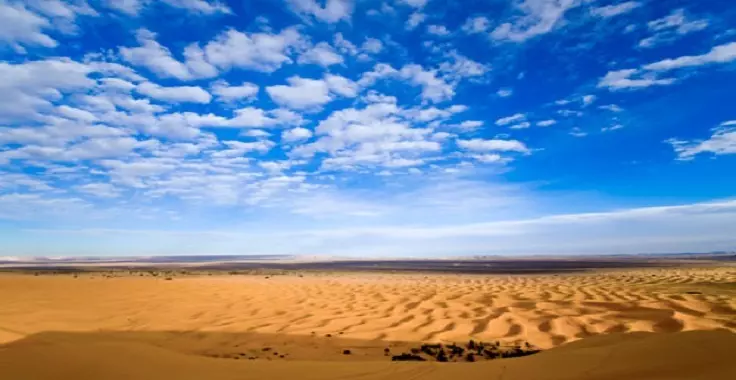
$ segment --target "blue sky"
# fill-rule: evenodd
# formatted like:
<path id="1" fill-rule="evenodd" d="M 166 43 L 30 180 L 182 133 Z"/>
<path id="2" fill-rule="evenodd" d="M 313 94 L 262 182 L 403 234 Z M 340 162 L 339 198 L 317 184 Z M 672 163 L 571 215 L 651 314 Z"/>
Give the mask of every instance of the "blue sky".
<path id="1" fill-rule="evenodd" d="M 0 0 L 0 255 L 292 254 L 354 256 L 454 256 L 493 254 L 571 254 L 704 251 L 736 249 L 736 108 L 733 91 L 736 86 L 736 10 L 731 1 L 488 0 L 484 1 L 392 0 L 248 0 L 236 1 L 178 0 Z"/>

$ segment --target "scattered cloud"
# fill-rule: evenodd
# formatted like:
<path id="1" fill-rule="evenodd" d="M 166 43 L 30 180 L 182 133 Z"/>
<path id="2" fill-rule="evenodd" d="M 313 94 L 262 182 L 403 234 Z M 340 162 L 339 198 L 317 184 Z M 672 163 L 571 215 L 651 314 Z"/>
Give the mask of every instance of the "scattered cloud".
<path id="1" fill-rule="evenodd" d="M 617 130 L 624 128 L 624 126 L 620 124 L 614 124 L 614 125 L 607 127 L 605 127 L 601 128 L 601 131 L 604 132 L 609 132 Z"/>
<path id="2" fill-rule="evenodd" d="M 557 121 L 553 119 L 549 119 L 547 120 L 543 120 L 536 123 L 537 126 L 542 127 L 548 127 L 557 124 Z"/>
<path id="3" fill-rule="evenodd" d="M 629 13 L 642 6 L 641 2 L 635 1 L 628 1 L 617 4 L 614 4 L 593 8 L 589 11 L 592 15 L 603 18 L 609 18 L 622 15 Z"/>
<path id="4" fill-rule="evenodd" d="M 445 26 L 441 25 L 432 24 L 427 26 L 427 32 L 430 34 L 437 36 L 446 36 L 450 34 L 450 32 Z"/>
<path id="5" fill-rule="evenodd" d="M 23 51 L 22 45 L 33 45 L 51 48 L 58 46 L 58 42 L 44 32 L 51 27 L 50 22 L 45 18 L 29 10 L 21 3 L 9 3 L 4 1 L 0 3 L 0 41 L 15 45 L 16 49 Z"/>
<path id="6" fill-rule="evenodd" d="M 574 128 L 570 130 L 568 134 L 575 137 L 584 137 L 588 135 L 589 134 L 578 127 L 574 127 Z"/>
<path id="7" fill-rule="evenodd" d="M 311 63 L 326 67 L 333 65 L 342 64 L 344 61 L 343 57 L 339 54 L 326 42 L 321 42 L 310 49 L 301 54 L 298 59 L 298 63 L 304 64 L 305 63 Z"/>
<path id="8" fill-rule="evenodd" d="M 479 139 L 472 139 L 470 140 L 458 140 L 457 142 L 458 146 L 462 149 L 479 152 L 490 152 L 494 151 L 499 152 L 515 152 L 527 154 L 531 151 L 521 142 L 517 140 L 507 140 L 493 139 L 489 140 Z"/>
<path id="9" fill-rule="evenodd" d="M 426 17 L 427 16 L 423 13 L 419 12 L 415 12 L 410 15 L 405 24 L 406 29 L 411 30 L 415 29 L 418 26 L 425 21 Z"/>
<path id="10" fill-rule="evenodd" d="M 296 13 L 308 16 L 312 16 L 321 21 L 329 23 L 335 23 L 341 21 L 349 21 L 353 11 L 354 5 L 352 0 L 327 0 L 323 2 L 315 0 L 286 0 L 287 2 Z"/>
<path id="11" fill-rule="evenodd" d="M 469 34 L 476 34 L 483 33 L 487 32 L 490 28 L 491 23 L 489 19 L 483 16 L 477 16 L 468 19 L 462 26 L 462 31 Z"/>
<path id="12" fill-rule="evenodd" d="M 523 42 L 531 38 L 551 32 L 553 30 L 561 24 L 566 12 L 581 5 L 583 1 L 577 0 L 525 0 L 514 2 L 517 15 L 509 22 L 502 23 L 491 32 L 491 37 L 496 40 L 500 41 Z"/>
<path id="13" fill-rule="evenodd" d="M 501 88 L 503 89 L 499 89 L 496 93 L 498 96 L 504 98 L 509 97 L 513 95 L 513 89 L 509 88 Z"/>
<path id="14" fill-rule="evenodd" d="M 212 93 L 216 96 L 219 101 L 227 103 L 238 101 L 250 101 L 256 98 L 260 88 L 258 85 L 248 82 L 243 82 L 242 84 L 233 86 L 222 80 L 214 82 L 211 88 Z"/>
<path id="15" fill-rule="evenodd" d="M 522 113 L 519 113 L 506 117 L 501 118 L 496 120 L 495 124 L 499 126 L 503 126 L 518 122 L 523 121 L 526 119 L 526 115 Z"/>
<path id="16" fill-rule="evenodd" d="M 142 94 L 161 101 L 178 103 L 181 102 L 204 103 L 209 103 L 212 97 L 207 91 L 197 86 L 181 86 L 165 87 L 149 82 L 145 82 L 140 84 L 136 87 L 136 91 Z"/>
<path id="17" fill-rule="evenodd" d="M 708 139 L 702 140 L 689 140 L 670 139 L 665 142 L 671 144 L 679 160 L 693 160 L 697 155 L 709 153 L 716 156 L 721 155 L 736 154 L 736 120 L 724 122 L 719 126 L 711 130 L 712 134 Z"/>
<path id="18" fill-rule="evenodd" d="M 662 18 L 651 21 L 647 24 L 649 30 L 655 34 L 641 40 L 638 45 L 640 48 L 652 48 L 666 43 L 670 43 L 682 36 L 695 32 L 700 31 L 708 27 L 709 21 L 705 19 L 690 20 L 686 14 L 684 9 L 676 9 L 666 16 Z"/>

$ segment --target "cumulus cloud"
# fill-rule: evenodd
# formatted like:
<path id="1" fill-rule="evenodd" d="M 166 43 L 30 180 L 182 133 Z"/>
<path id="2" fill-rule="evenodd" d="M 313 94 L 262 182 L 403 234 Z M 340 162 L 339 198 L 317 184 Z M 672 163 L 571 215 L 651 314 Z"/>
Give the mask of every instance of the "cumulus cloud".
<path id="1" fill-rule="evenodd" d="M 303 42 L 300 34 L 295 28 L 287 28 L 276 34 L 264 32 L 254 33 L 245 33 L 232 29 L 227 30 L 205 45 L 203 49 L 208 63 L 222 69 L 241 68 L 272 73 L 284 64 L 292 62 L 290 55 L 295 47 Z"/>
<path id="2" fill-rule="evenodd" d="M 305 78 L 295 76 L 287 79 L 287 85 L 278 85 L 266 87 L 266 91 L 274 102 L 280 105 L 295 109 L 306 109 L 320 107 L 326 104 L 332 100 L 330 94 L 329 87 L 325 81 Z"/>
<path id="3" fill-rule="evenodd" d="M 530 151 L 525 144 L 517 140 L 510 140 L 492 139 L 488 140 L 482 139 L 472 139 L 468 140 L 458 140 L 457 145 L 462 149 L 479 152 L 490 152 L 494 151 L 499 152 L 515 152 L 527 154 L 531 152 Z"/>
<path id="4" fill-rule="evenodd" d="M 335 23 L 344 20 L 346 21 L 350 19 L 353 11 L 354 5 L 352 0 L 327 0 L 323 2 L 319 2 L 316 0 L 287 0 L 288 3 L 294 11 L 300 14 L 308 16 L 312 16 L 321 21 L 331 23 Z"/>
<path id="5" fill-rule="evenodd" d="M 467 19 L 462 27 L 462 31 L 471 34 L 475 34 L 487 32 L 489 30 L 491 23 L 489 19 L 483 16 L 478 16 Z"/>
<path id="6" fill-rule="evenodd" d="M 406 29 L 411 30 L 415 29 L 418 26 L 425 21 L 426 17 L 427 16 L 423 13 L 419 12 L 415 12 L 410 15 L 405 24 Z"/>
<path id="7" fill-rule="evenodd" d="M 427 26 L 427 32 L 430 34 L 437 36 L 446 36 L 450 34 L 450 31 L 443 25 L 432 24 Z"/>
<path id="8" fill-rule="evenodd" d="M 288 142 L 292 142 L 309 139 L 314 134 L 308 129 L 300 127 L 291 129 L 287 130 L 282 133 L 282 141 Z"/>
<path id="9" fill-rule="evenodd" d="M 206 78 L 216 76 L 218 73 L 217 69 L 205 60 L 204 54 L 196 44 L 190 46 L 186 48 L 184 53 L 186 61 L 182 62 L 175 59 L 169 49 L 158 43 L 155 39 L 156 35 L 145 29 L 139 29 L 136 34 L 140 46 L 136 47 L 121 47 L 119 50 L 122 57 L 131 64 L 144 67 L 151 71 L 160 77 L 167 78 L 176 78 L 182 80 L 190 80 L 200 78 Z"/>
<path id="10" fill-rule="evenodd" d="M 326 67 L 333 65 L 344 63 L 343 57 L 339 54 L 326 42 L 321 42 L 301 54 L 298 59 L 298 63 L 304 64 L 307 63 L 311 63 Z"/>
<path id="11" fill-rule="evenodd" d="M 29 10 L 21 3 L 9 3 L 4 1 L 0 3 L 0 41 L 16 45 L 19 50 L 22 50 L 21 45 L 36 45 L 51 48 L 56 47 L 58 43 L 44 31 L 52 26 L 47 19 Z"/>
<path id="12" fill-rule="evenodd" d="M 211 95 L 205 90 L 197 86 L 178 86 L 164 87 L 151 82 L 145 82 L 140 84 L 136 88 L 137 92 L 157 100 L 176 103 L 186 102 L 197 103 L 209 103 L 211 100 Z"/>
<path id="13" fill-rule="evenodd" d="M 248 82 L 244 82 L 239 85 L 231 85 L 223 80 L 213 83 L 211 90 L 218 100 L 226 103 L 243 100 L 248 101 L 254 100 L 256 98 L 260 88 L 258 85 Z"/>
<path id="14" fill-rule="evenodd" d="M 94 66 L 67 59 L 47 59 L 15 64 L 11 63 L 0 62 L 0 75 L 3 79 L 0 83 L 0 120 L 35 119 L 38 111 L 51 108 L 54 101 L 62 97 L 66 93 L 72 93 L 91 88 L 97 83 L 88 76 L 97 70 Z"/>

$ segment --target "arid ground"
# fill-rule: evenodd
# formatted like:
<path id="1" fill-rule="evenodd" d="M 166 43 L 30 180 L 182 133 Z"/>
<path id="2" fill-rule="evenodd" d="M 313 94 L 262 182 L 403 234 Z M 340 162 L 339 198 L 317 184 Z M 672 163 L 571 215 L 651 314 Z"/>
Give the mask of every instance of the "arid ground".
<path id="1" fill-rule="evenodd" d="M 462 377 L 513 379 L 736 378 L 736 364 L 730 356 L 736 351 L 736 268 L 725 263 L 717 266 L 603 269 L 566 273 L 524 274 L 471 274 L 295 271 L 237 273 L 131 270 L 69 272 L 64 274 L 0 273 L 0 379 L 76 378 L 81 379 L 129 378 L 216 379 L 294 378 L 305 379 L 436 379 Z M 466 350 L 470 340 L 509 349 L 517 347 L 543 352 L 524 357 L 487 360 L 481 352 L 470 364 L 465 353 L 451 360 L 463 363 L 439 363 L 421 351 L 426 363 L 397 363 L 391 357 L 415 351 L 423 344 L 456 344 Z"/>

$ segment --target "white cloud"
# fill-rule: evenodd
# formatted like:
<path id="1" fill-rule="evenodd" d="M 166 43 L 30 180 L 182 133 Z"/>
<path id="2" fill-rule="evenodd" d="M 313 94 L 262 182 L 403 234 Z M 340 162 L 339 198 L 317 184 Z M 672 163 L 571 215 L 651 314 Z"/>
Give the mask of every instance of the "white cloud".
<path id="1" fill-rule="evenodd" d="M 500 152 L 515 152 L 527 154 L 531 152 L 530 151 L 525 144 L 517 140 L 509 140 L 493 139 L 489 140 L 479 139 L 473 139 L 469 140 L 458 140 L 457 145 L 462 149 L 478 152 L 489 152 L 493 151 Z"/>
<path id="2" fill-rule="evenodd" d="M 598 83 L 598 87 L 605 87 L 612 90 L 644 88 L 657 85 L 669 85 L 675 83 L 676 78 L 658 78 L 662 73 L 678 69 L 696 67 L 714 64 L 719 64 L 728 63 L 736 60 L 736 42 L 732 42 L 713 47 L 709 52 L 701 55 L 686 56 L 670 59 L 666 59 L 641 66 L 639 69 L 627 69 L 608 72 Z"/>
<path id="3" fill-rule="evenodd" d="M 444 55 L 448 59 L 440 64 L 439 69 L 445 75 L 446 79 L 455 80 L 459 80 L 463 78 L 483 76 L 492 69 L 490 66 L 472 60 L 460 54 L 457 51 L 453 50 Z"/>
<path id="4" fill-rule="evenodd" d="M 642 6 L 642 4 L 636 1 L 627 1 L 621 3 L 593 8 L 589 11 L 592 15 L 603 18 L 608 18 L 617 16 L 629 13 L 638 8 Z"/>
<path id="5" fill-rule="evenodd" d="M 426 17 L 427 16 L 423 13 L 419 12 L 415 12 L 410 15 L 405 24 L 406 29 L 408 30 L 412 30 L 416 28 L 418 26 L 425 21 Z"/>
<path id="6" fill-rule="evenodd" d="M 220 151 L 212 154 L 215 155 L 221 153 L 221 156 L 241 156 L 246 153 L 253 152 L 268 153 L 276 144 L 269 140 L 260 140 L 253 142 L 231 141 L 224 141 L 223 143 L 228 146 L 229 150 Z"/>
<path id="7" fill-rule="evenodd" d="M 43 31 L 51 26 L 47 19 L 25 8 L 24 4 L 16 3 L 13 4 L 2 1 L 0 4 L 0 41 L 15 45 L 18 50 L 22 50 L 19 44 L 52 48 L 57 46 L 57 42 Z"/>
<path id="8" fill-rule="evenodd" d="M 155 39 L 156 35 L 145 29 L 139 29 L 136 34 L 137 39 L 141 46 L 132 48 L 124 47 L 119 48 L 120 54 L 126 61 L 134 65 L 145 67 L 160 77 L 167 78 L 176 78 L 182 80 L 188 80 L 212 77 L 217 75 L 217 69 L 205 61 L 202 50 L 196 45 L 191 45 L 185 49 L 186 62 L 181 62 L 175 59 L 167 48 L 159 44 Z"/>
<path id="9" fill-rule="evenodd" d="M 193 0 L 159 0 L 173 7 L 184 9 L 194 13 L 199 13 L 207 15 L 219 13 L 228 14 L 232 13 L 229 7 L 217 1 Z"/>
<path id="10" fill-rule="evenodd" d="M 687 141 L 675 139 L 669 139 L 666 142 L 671 144 L 674 150 L 677 154 L 679 160 L 690 160 L 699 154 L 710 153 L 717 156 L 719 155 L 736 154 L 736 128 L 732 126 L 736 125 L 736 120 L 723 122 L 719 127 L 712 129 L 712 135 L 706 140 L 697 140 Z"/>
<path id="11" fill-rule="evenodd" d="M 597 106 L 599 107 L 597 108 L 602 109 L 618 113 L 623 111 L 623 109 L 619 106 L 615 104 L 610 104 L 606 105 Z"/>
<path id="12" fill-rule="evenodd" d="M 583 105 L 583 107 L 586 107 L 593 103 L 597 98 L 595 95 L 585 95 L 581 98 Z"/>
<path id="13" fill-rule="evenodd" d="M 361 46 L 361 50 L 371 54 L 375 54 L 380 53 L 383 49 L 383 44 L 380 40 L 373 38 L 367 38 Z"/>
<path id="14" fill-rule="evenodd" d="M 271 134 L 263 130 L 257 129 L 250 129 L 245 131 L 240 135 L 243 136 L 258 138 L 266 138 L 271 136 Z"/>
<path id="15" fill-rule="evenodd" d="M 531 123 L 526 121 L 515 124 L 509 127 L 511 129 L 519 130 L 520 129 L 526 129 L 530 127 L 531 125 Z"/>
<path id="16" fill-rule="evenodd" d="M 651 48 L 666 43 L 673 42 L 681 36 L 702 30 L 708 27 L 709 23 L 707 19 L 689 20 L 683 9 L 676 9 L 666 16 L 662 18 L 652 21 L 647 24 L 650 31 L 656 33 L 651 36 L 643 39 L 639 42 L 638 46 L 642 48 Z"/>
<path id="17" fill-rule="evenodd" d="M 353 56 L 358 54 L 358 49 L 353 43 L 343 37 L 342 33 L 337 32 L 334 36 L 334 42 L 333 40 L 334 45 L 341 53 L 346 54 Z"/>
<path id="18" fill-rule="evenodd" d="M 549 120 L 545 120 L 537 122 L 536 125 L 542 127 L 546 127 L 554 125 L 558 122 L 557 121 L 553 119 L 547 119 Z"/>
<path id="19" fill-rule="evenodd" d="M 359 88 L 358 84 L 351 80 L 341 76 L 337 75 L 330 74 L 326 74 L 324 79 L 330 91 L 341 96 L 352 98 L 358 95 Z"/>
<path id="20" fill-rule="evenodd" d="M 461 122 L 459 125 L 460 128 L 470 130 L 478 128 L 484 125 L 484 121 L 474 120 L 468 120 Z"/>
<path id="21" fill-rule="evenodd" d="M 301 54 L 298 59 L 298 63 L 303 64 L 313 63 L 325 67 L 338 64 L 342 64 L 344 61 L 343 57 L 339 54 L 326 42 L 320 42 L 318 44 Z"/>
<path id="22" fill-rule="evenodd" d="M 144 82 L 137 86 L 136 91 L 151 98 L 167 102 L 179 103 L 183 102 L 200 103 L 205 104 L 211 102 L 211 95 L 205 90 L 197 86 L 179 86 L 165 87 L 149 82 Z"/>
<path id="23" fill-rule="evenodd" d="M 274 102 L 280 105 L 295 109 L 307 109 L 320 107 L 328 103 L 332 100 L 327 82 L 322 80 L 309 79 L 296 76 L 287 78 L 288 85 L 278 85 L 266 87 L 266 91 Z"/>
<path id="24" fill-rule="evenodd" d="M 524 0 L 514 3 L 517 10 L 521 15 L 516 17 L 510 22 L 503 23 L 494 29 L 491 33 L 491 37 L 496 40 L 518 42 L 522 42 L 534 37 L 545 34 L 551 31 L 562 23 L 565 13 L 571 9 L 575 8 L 582 4 L 582 0 Z"/>
<path id="25" fill-rule="evenodd" d="M 466 21 L 462 27 L 463 31 L 469 34 L 474 34 L 483 33 L 488 31 L 490 27 L 490 20 L 483 16 L 478 16 L 470 18 Z"/>
<path id="26" fill-rule="evenodd" d="M 526 119 L 526 115 L 522 113 L 518 113 L 513 115 L 496 120 L 495 124 L 499 126 L 503 126 L 511 124 L 517 122 L 522 121 Z"/>
<path id="27" fill-rule="evenodd" d="M 513 89 L 509 88 L 501 88 L 503 89 L 499 89 L 496 93 L 498 96 L 504 98 L 509 97 L 513 95 Z"/>
<path id="28" fill-rule="evenodd" d="M 155 2 L 160 2 L 175 8 L 182 9 L 192 13 L 196 13 L 206 15 L 219 14 L 217 13 L 228 14 L 232 13 L 229 7 L 217 1 L 193 0 L 103 0 L 106 6 L 113 9 L 127 14 L 133 16 L 137 16 L 151 4 Z"/>
<path id="29" fill-rule="evenodd" d="M 90 89 L 97 83 L 87 76 L 94 72 L 95 68 L 90 65 L 77 62 L 67 59 L 48 59 L 15 64 L 0 62 L 0 94 L 0 121 L 36 119 L 40 110 L 49 109 L 53 107 L 52 103 L 67 94 Z"/>
<path id="30" fill-rule="evenodd" d="M 289 56 L 294 48 L 302 43 L 302 37 L 295 28 L 287 28 L 277 34 L 265 33 L 245 33 L 232 29 L 227 30 L 205 45 L 204 50 L 207 61 L 211 64 L 223 69 L 236 68 L 242 68 L 266 72 L 272 72 L 280 68 L 283 64 L 293 62 Z"/>
<path id="31" fill-rule="evenodd" d="M 578 127 L 574 127 L 574 128 L 570 130 L 568 134 L 575 137 L 584 137 L 588 135 L 589 134 Z"/>
<path id="32" fill-rule="evenodd" d="M 327 0 L 323 1 L 311 0 L 287 0 L 287 1 L 294 11 L 300 14 L 313 16 L 318 19 L 325 22 L 332 23 L 338 22 L 342 20 L 349 20 L 353 11 L 354 5 L 352 0 Z M 319 3 L 324 3 L 324 6 L 323 6 Z"/>
<path id="33" fill-rule="evenodd" d="M 289 142 L 294 142 L 309 139 L 314 134 L 308 129 L 300 127 L 291 129 L 287 130 L 282 133 L 282 141 Z"/>
<path id="34" fill-rule="evenodd" d="M 439 153 L 441 149 L 440 143 L 431 140 L 432 129 L 426 128 L 413 128 L 410 123 L 400 119 L 400 115 L 405 111 L 399 108 L 393 103 L 378 102 L 369 104 L 363 109 L 350 108 L 332 112 L 328 118 L 319 123 L 314 133 L 319 137 L 312 143 L 299 146 L 292 150 L 291 155 L 304 158 L 312 157 L 316 152 L 325 152 L 330 156 L 322 161 L 322 167 L 326 170 L 354 170 L 358 167 L 375 167 L 396 168 L 422 165 L 425 161 L 425 156 Z"/>
<path id="35" fill-rule="evenodd" d="M 212 93 L 216 96 L 219 101 L 227 103 L 241 100 L 250 101 L 254 100 L 257 96 L 259 91 L 259 86 L 249 82 L 244 82 L 240 85 L 234 86 L 229 85 L 225 80 L 219 80 L 214 83 L 211 88 Z"/>
<path id="36" fill-rule="evenodd" d="M 412 7 L 420 9 L 424 7 L 428 2 L 430 0 L 398 0 L 402 3 Z"/>
<path id="37" fill-rule="evenodd" d="M 82 185 L 76 186 L 75 189 L 80 192 L 102 198 L 115 198 L 120 196 L 121 194 L 120 190 L 114 186 L 108 183 L 89 183 Z"/>
<path id="38" fill-rule="evenodd" d="M 597 87 L 604 87 L 612 90 L 645 88 L 647 87 L 669 85 L 675 82 L 675 78 L 669 78 L 659 79 L 653 74 L 640 74 L 638 70 L 634 69 L 625 69 L 608 72 L 599 82 Z M 639 78 L 631 78 L 635 76 L 639 76 Z"/>
<path id="39" fill-rule="evenodd" d="M 104 0 L 105 5 L 110 8 L 133 16 L 138 15 L 142 11 L 145 6 L 147 2 L 144 0 Z"/>
<path id="40" fill-rule="evenodd" d="M 733 42 L 713 47 L 707 54 L 691 56 L 684 56 L 673 59 L 667 59 L 649 64 L 643 66 L 643 69 L 653 71 L 667 71 L 682 68 L 701 66 L 710 64 L 727 63 L 736 60 L 736 42 Z"/>
<path id="41" fill-rule="evenodd" d="M 450 31 L 443 25 L 439 25 L 433 24 L 427 26 L 427 32 L 430 34 L 438 36 L 446 36 L 450 34 Z"/>
<path id="42" fill-rule="evenodd" d="M 624 127 L 624 126 L 620 124 L 614 124 L 614 125 L 607 127 L 605 127 L 601 128 L 601 131 L 604 132 L 608 132 L 617 130 L 625 128 Z"/>
<path id="43" fill-rule="evenodd" d="M 435 70 L 426 70 L 419 65 L 413 64 L 407 64 L 399 72 L 400 76 L 409 80 L 412 84 L 422 86 L 422 98 L 428 100 L 439 102 L 451 99 L 455 94 L 453 86 L 446 82 L 442 79 L 438 78 Z"/>
<path id="44" fill-rule="evenodd" d="M 93 122 L 97 120 L 97 117 L 92 113 L 88 111 L 77 108 L 71 107 L 66 105 L 62 105 L 58 107 L 57 106 L 56 110 L 60 116 L 64 117 L 68 119 L 76 120 L 84 122 Z"/>

